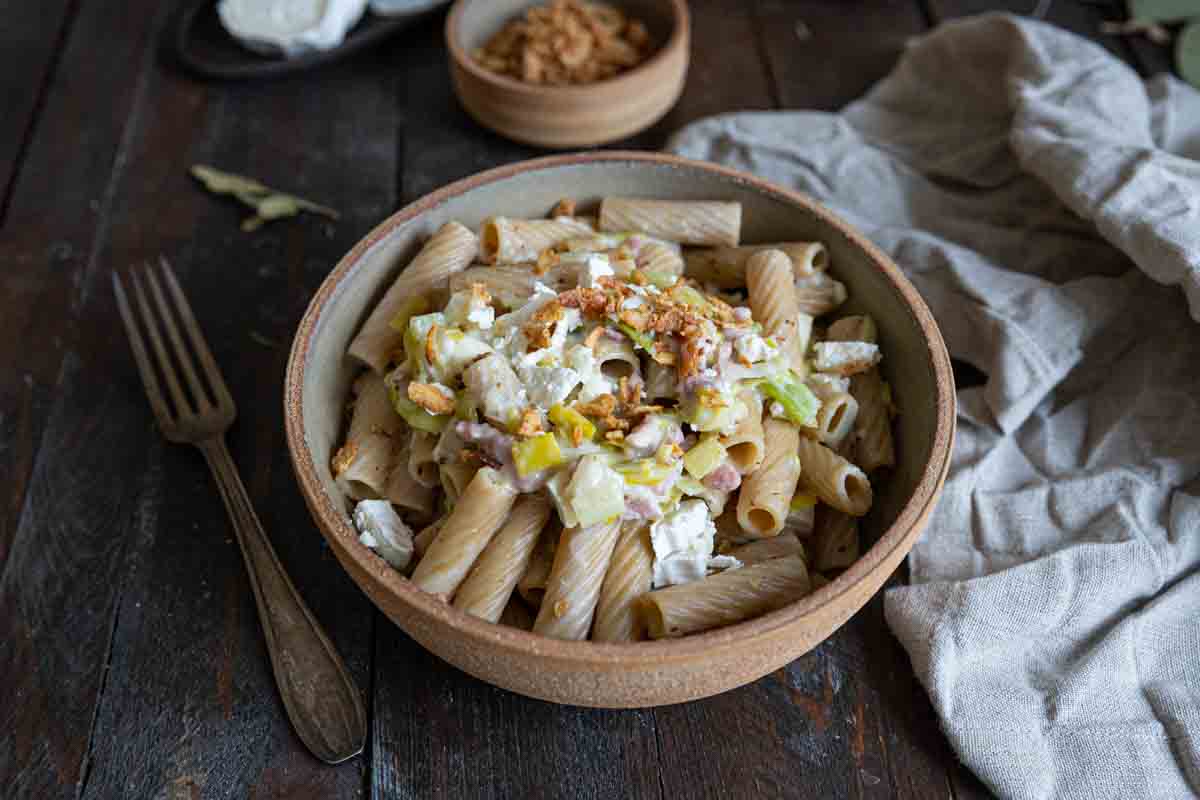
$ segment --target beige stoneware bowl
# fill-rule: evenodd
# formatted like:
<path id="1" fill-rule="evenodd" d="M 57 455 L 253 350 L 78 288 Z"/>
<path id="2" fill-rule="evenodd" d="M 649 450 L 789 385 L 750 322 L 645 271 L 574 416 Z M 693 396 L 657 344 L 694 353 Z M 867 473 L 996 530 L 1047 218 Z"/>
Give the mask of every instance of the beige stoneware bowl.
<path id="1" fill-rule="evenodd" d="M 609 80 L 578 86 L 553 86 L 533 85 L 487 71 L 469 56 L 507 22 L 531 6 L 543 4 L 534 0 L 458 0 L 447 17 L 445 33 L 453 87 L 464 109 L 480 124 L 519 142 L 553 148 L 585 147 L 615 141 L 644 130 L 668 112 L 682 92 L 689 57 L 690 23 L 686 0 L 625 0 L 616 4 L 632 16 L 643 21 L 659 46 L 647 60 L 630 71 Z"/>
<path id="2" fill-rule="evenodd" d="M 606 152 L 551 157 L 501 167 L 454 183 L 407 206 L 380 224 L 344 257 L 320 287 L 299 326 L 290 355 L 284 391 L 287 441 L 303 497 L 340 563 L 377 606 L 414 639 L 450 663 L 486 681 L 523 694 L 562 703 L 607 707 L 641 707 L 691 700 L 738 687 L 788 663 L 821 642 L 867 602 L 908 553 L 935 506 L 949 462 L 955 421 L 955 397 L 949 357 L 928 308 L 891 260 L 840 219 L 808 197 L 715 165 L 648 153 Z M 834 273 L 851 291 L 850 309 L 870 312 L 876 318 L 885 355 L 883 366 L 901 410 L 896 426 L 899 465 L 885 481 L 876 481 L 876 506 L 864 520 L 864 554 L 832 583 L 789 606 L 741 624 L 677 640 L 620 644 L 560 641 L 485 622 L 457 610 L 418 589 L 358 541 L 343 496 L 335 485 L 328 465 L 342 435 L 346 398 L 357 367 L 344 355 L 349 341 L 379 297 L 428 236 L 449 219 L 476 229 L 489 214 L 541 217 L 564 195 L 588 204 L 606 195 L 738 201 L 743 204 L 743 242 L 816 239 L 827 244 Z"/>

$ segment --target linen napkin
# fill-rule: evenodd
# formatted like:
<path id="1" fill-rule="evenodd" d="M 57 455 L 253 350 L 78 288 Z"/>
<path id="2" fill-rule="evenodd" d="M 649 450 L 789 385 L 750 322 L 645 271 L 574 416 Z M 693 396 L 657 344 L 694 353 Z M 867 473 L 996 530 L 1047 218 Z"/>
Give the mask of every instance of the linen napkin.
<path id="1" fill-rule="evenodd" d="M 1200 795 L 1200 325 L 1200 178 L 1200 93 L 1166 75 L 1146 82 L 1100 47 L 1049 25 L 1006 15 L 986 15 L 942 26 L 911 44 L 891 75 L 840 114 L 804 112 L 737 113 L 703 120 L 680 131 L 669 144 L 677 154 L 724 163 L 807 192 L 841 213 L 893 256 L 931 305 L 952 354 L 988 374 L 986 385 L 961 391 L 957 444 L 941 505 L 909 558 L 911 585 L 887 592 L 886 619 L 906 650 L 959 756 L 999 796 L 1017 798 L 1179 798 Z"/>

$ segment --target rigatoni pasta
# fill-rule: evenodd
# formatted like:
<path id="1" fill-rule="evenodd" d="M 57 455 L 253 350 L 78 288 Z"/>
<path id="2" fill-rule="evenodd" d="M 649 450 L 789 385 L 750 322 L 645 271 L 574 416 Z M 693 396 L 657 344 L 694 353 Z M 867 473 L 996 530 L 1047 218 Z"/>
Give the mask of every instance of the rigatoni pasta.
<path id="1" fill-rule="evenodd" d="M 478 236 L 452 223 L 442 227 L 409 267 L 403 304 L 388 291 L 388 335 L 363 330 L 356 339 L 387 349 L 351 352 L 372 368 L 357 379 L 347 436 L 331 465 L 342 490 L 355 501 L 362 541 L 422 588 L 470 615 L 560 639 L 623 642 L 685 635 L 736 622 L 788 604 L 858 556 L 857 518 L 872 507 L 870 470 L 892 464 L 890 392 L 880 376 L 876 323 L 865 315 L 815 322 L 847 298 L 820 242 L 740 245 L 741 207 L 731 202 L 677 202 L 610 197 L 601 200 L 598 219 L 581 215 L 568 197 L 545 220 L 498 215 L 486 219 Z"/>
<path id="2" fill-rule="evenodd" d="M 638 231 L 657 238 L 691 245 L 737 245 L 740 237 L 741 217 L 741 204 L 724 202 L 687 202 L 608 197 L 601 202 L 599 224 L 600 231 L 617 232 Z"/>
<path id="3" fill-rule="evenodd" d="M 592 635 L 592 640 L 609 642 L 630 641 L 644 638 L 644 625 L 635 608 L 635 601 L 652 588 L 654 554 L 649 535 L 649 524 L 639 521 L 624 524 L 614 549 L 599 595 Z"/>
<path id="4" fill-rule="evenodd" d="M 378 373 L 382 372 L 393 352 L 402 344 L 403 333 L 392 326 L 407 304 L 415 298 L 425 298 L 433 291 L 447 287 L 451 275 L 464 269 L 475 259 L 478 251 L 478 239 L 468 228 L 456 222 L 447 222 L 433 235 L 398 277 L 368 318 L 350 345 L 348 353 Z"/>

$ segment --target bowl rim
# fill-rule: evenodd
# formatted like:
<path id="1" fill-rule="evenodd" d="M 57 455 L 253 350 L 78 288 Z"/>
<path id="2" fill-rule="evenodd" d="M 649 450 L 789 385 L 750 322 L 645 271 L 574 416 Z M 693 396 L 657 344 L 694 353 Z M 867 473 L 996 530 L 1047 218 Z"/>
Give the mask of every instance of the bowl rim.
<path id="1" fill-rule="evenodd" d="M 929 307 L 893 261 L 862 234 L 810 196 L 721 165 L 660 153 L 614 150 L 554 155 L 508 164 L 465 177 L 413 201 L 386 218 L 355 244 L 322 282 L 301 319 L 290 350 L 285 374 L 284 413 L 287 446 L 300 489 L 322 535 L 345 544 L 344 553 L 366 574 L 372 574 L 397 600 L 436 623 L 447 625 L 481 645 L 550 658 L 560 663 L 604 670 L 683 661 L 756 642 L 818 610 L 832 606 L 837 599 L 852 592 L 900 548 L 911 549 L 910 533 L 925 521 L 935 506 L 950 463 L 956 422 L 954 378 L 948 353 Z M 474 189 L 525 173 L 589 163 L 631 163 L 705 171 L 800 207 L 829 223 L 867 254 L 893 286 L 924 335 L 935 384 L 935 425 L 931 453 L 913 492 L 892 523 L 866 552 L 833 581 L 788 606 L 743 622 L 686 637 L 627 643 L 559 640 L 478 619 L 419 589 L 363 544 L 322 486 L 312 454 L 306 445 L 303 394 L 307 358 L 324 310 L 374 245 L 424 213 Z"/>
<path id="2" fill-rule="evenodd" d="M 648 72 L 667 60 L 679 49 L 685 48 L 690 36 L 690 14 L 685 0 L 667 0 L 672 9 L 673 25 L 671 33 L 666 42 L 654 51 L 649 58 L 617 76 L 593 83 L 561 86 L 526 83 L 517 79 L 497 74 L 480 66 L 464 49 L 457 34 L 462 13 L 469 4 L 483 0 L 456 0 L 446 18 L 444 32 L 446 46 L 455 64 L 479 80 L 530 97 L 551 97 L 583 99 L 598 91 L 637 89 L 636 83 Z"/>

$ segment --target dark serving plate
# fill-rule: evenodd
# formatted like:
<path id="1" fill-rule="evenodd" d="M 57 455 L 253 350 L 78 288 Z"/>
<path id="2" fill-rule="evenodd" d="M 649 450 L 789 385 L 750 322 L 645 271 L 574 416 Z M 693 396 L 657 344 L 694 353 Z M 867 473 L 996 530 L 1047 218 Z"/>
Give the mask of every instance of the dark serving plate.
<path id="1" fill-rule="evenodd" d="M 315 51 L 293 58 L 263 56 L 246 49 L 224 30 L 217 14 L 215 0 L 197 0 L 180 12 L 174 31 L 174 51 L 181 64 L 190 71 L 202 77 L 229 80 L 241 80 L 282 76 L 327 64 L 378 43 L 387 37 L 441 10 L 445 4 L 399 15 L 379 16 L 368 11 L 338 47 L 325 51 Z"/>

